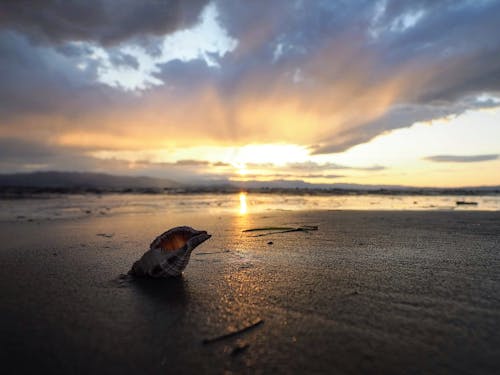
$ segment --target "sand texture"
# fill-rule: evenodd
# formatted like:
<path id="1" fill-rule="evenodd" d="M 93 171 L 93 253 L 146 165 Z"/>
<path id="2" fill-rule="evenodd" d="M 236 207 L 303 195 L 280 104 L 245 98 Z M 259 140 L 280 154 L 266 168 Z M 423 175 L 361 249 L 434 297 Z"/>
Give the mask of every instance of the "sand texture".
<path id="1" fill-rule="evenodd" d="M 489 374 L 500 373 L 500 212 L 456 212 L 310 211 L 306 212 L 278 212 L 254 215 L 120 215 L 96 218 L 23 222 L 5 221 L 1 223 L 0 276 L 0 305 L 1 361 L 3 373 L 100 374 L 233 373 L 410 373 Z M 151 240 L 166 229 L 178 225 L 188 225 L 210 231 L 212 238 L 195 250 L 183 277 L 171 280 L 132 280 L 120 278 L 148 247 Z M 255 233 L 241 230 L 266 226 L 305 226 L 319 226 L 317 231 L 284 233 L 252 238 Z M 208 343 L 203 342 L 260 321 L 257 326 L 245 332 Z"/>

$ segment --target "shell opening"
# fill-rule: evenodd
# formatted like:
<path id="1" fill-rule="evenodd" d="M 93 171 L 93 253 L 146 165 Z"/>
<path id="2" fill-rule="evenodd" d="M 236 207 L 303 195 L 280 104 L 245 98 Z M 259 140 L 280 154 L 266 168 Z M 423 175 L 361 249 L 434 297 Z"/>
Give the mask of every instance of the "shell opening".
<path id="1" fill-rule="evenodd" d="M 205 231 L 198 231 L 193 229 L 189 227 L 182 227 L 178 228 L 174 228 L 177 230 L 170 230 L 164 233 L 154 240 L 151 244 L 150 248 L 153 249 L 159 248 L 165 251 L 175 251 L 180 249 L 185 246 L 192 239 L 200 235 L 205 235 L 208 233 Z"/>

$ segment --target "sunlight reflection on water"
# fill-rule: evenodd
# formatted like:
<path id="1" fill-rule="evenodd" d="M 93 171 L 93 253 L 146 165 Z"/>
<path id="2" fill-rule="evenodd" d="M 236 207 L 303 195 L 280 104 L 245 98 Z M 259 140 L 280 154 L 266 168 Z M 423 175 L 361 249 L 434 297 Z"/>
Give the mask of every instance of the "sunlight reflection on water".
<path id="1" fill-rule="evenodd" d="M 184 194 L 180 195 L 144 194 L 112 194 L 96 195 L 92 194 L 72 195 L 54 195 L 47 198 L 9 199 L 1 199 L 0 220 L 58 219 L 121 214 L 160 213 L 199 213 L 215 215 L 232 214 L 243 216 L 256 213 L 288 210 L 483 210 L 496 211 L 500 210 L 500 196 L 495 195 L 485 196 L 451 196 L 439 195 L 433 196 L 411 195 L 313 195 L 265 194 L 240 192 L 236 194 Z M 458 201 L 478 203 L 473 205 L 469 204 L 457 205 Z"/>
<path id="2" fill-rule="evenodd" d="M 240 204 L 239 207 L 239 214 L 241 215 L 245 215 L 248 213 L 247 206 L 247 193 L 245 192 L 240 192 L 239 197 Z"/>

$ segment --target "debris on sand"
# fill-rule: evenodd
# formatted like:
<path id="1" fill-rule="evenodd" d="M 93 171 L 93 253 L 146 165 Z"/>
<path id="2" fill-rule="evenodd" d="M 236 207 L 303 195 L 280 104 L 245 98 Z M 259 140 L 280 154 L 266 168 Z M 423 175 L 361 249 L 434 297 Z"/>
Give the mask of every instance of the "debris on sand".
<path id="1" fill-rule="evenodd" d="M 245 233 L 252 232 L 266 231 L 268 233 L 262 233 L 251 236 L 253 237 L 259 237 L 274 234 L 284 233 L 297 232 L 304 232 L 317 231 L 319 226 L 311 225 L 305 225 L 298 227 L 270 227 L 254 228 L 241 231 Z"/>
<path id="2" fill-rule="evenodd" d="M 103 233 L 97 233 L 96 236 L 98 236 L 108 238 L 112 238 L 114 235 L 114 233 L 109 234 Z"/>
<path id="3" fill-rule="evenodd" d="M 456 201 L 456 205 L 478 205 L 478 202 L 470 201 Z"/>
<path id="4" fill-rule="evenodd" d="M 202 343 L 205 344 L 209 344 L 227 339 L 231 338 L 244 333 L 251 330 L 264 323 L 264 320 L 260 319 L 256 319 L 253 323 L 242 328 L 222 335 L 212 338 L 207 339 L 203 339 Z"/>

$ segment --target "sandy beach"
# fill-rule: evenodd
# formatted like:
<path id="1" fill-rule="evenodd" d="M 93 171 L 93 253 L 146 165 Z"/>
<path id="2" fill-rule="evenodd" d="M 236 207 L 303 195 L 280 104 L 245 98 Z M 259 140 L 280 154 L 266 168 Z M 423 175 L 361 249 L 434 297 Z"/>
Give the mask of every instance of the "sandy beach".
<path id="1" fill-rule="evenodd" d="M 241 215 L 225 213 L 219 215 L 189 214 L 162 215 L 152 213 L 57 220 L 5 221 L 0 223 L 1 250 L 0 297 L 1 364 L 6 373 L 110 374 L 139 373 L 407 373 L 491 374 L 500 372 L 500 212 L 402 211 L 287 211 Z M 171 280 L 134 280 L 121 277 L 142 254 L 156 235 L 176 225 L 188 225 L 211 232 L 212 238 L 195 250 L 183 277 Z M 318 231 L 285 233 L 254 237 L 242 230 L 275 225 L 284 226 L 318 225 Z M 241 329 L 258 320 L 263 322 L 250 331 L 211 343 L 202 342 Z"/>

